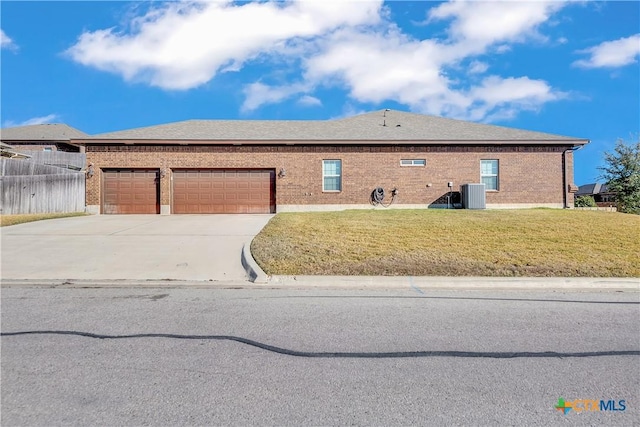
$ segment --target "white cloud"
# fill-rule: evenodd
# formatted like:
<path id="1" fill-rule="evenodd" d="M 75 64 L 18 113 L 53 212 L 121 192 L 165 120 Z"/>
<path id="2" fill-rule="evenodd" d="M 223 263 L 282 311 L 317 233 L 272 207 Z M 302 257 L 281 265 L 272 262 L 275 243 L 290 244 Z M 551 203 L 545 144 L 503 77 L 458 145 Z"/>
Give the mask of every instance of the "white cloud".
<path id="1" fill-rule="evenodd" d="M 482 85 L 473 89 L 474 98 L 481 99 L 491 105 L 498 105 L 510 102 L 516 102 L 528 105 L 532 105 L 556 99 L 558 95 L 551 94 L 551 89 L 545 82 L 537 80 L 532 80 L 527 77 L 515 78 L 508 78 L 504 79 L 497 76 L 490 76 L 483 81 Z"/>
<path id="2" fill-rule="evenodd" d="M 363 34 L 352 31 L 344 31 L 327 41 L 323 52 L 306 61 L 307 71 L 305 76 L 312 81 L 323 82 L 330 84 L 335 83 L 336 77 L 350 89 L 351 96 L 359 101 L 378 103 L 386 99 L 395 99 L 406 104 L 414 104 L 425 98 L 446 90 L 447 81 L 439 72 L 439 65 L 446 54 L 431 40 L 409 40 L 399 32 L 392 32 L 385 34 Z"/>
<path id="3" fill-rule="evenodd" d="M 8 36 L 6 34 L 1 28 L 0 31 L 0 45 L 1 49 L 17 50 L 17 46 L 12 39 Z"/>
<path id="4" fill-rule="evenodd" d="M 417 39 L 405 34 L 390 18 L 390 14 L 380 1 L 320 1 L 294 0 L 286 2 L 265 1 L 240 4 L 229 0 L 211 2 L 178 2 L 155 7 L 129 22 L 128 32 L 109 29 L 83 33 L 67 53 L 79 63 L 121 75 L 127 80 L 141 82 L 165 89 L 184 90 L 199 86 L 213 79 L 218 73 L 242 70 L 248 64 L 266 67 L 266 72 L 253 82 L 244 86 L 242 111 L 250 112 L 264 105 L 294 99 L 301 105 L 322 105 L 313 92 L 321 86 L 344 88 L 351 100 L 367 104 L 379 104 L 390 100 L 405 105 L 418 112 L 479 120 L 509 118 L 521 110 L 536 110 L 546 103 L 563 98 L 563 94 L 544 81 L 522 76 L 485 76 L 491 64 L 491 56 L 511 50 L 515 44 L 533 40 L 539 43 L 548 39 L 540 32 L 551 16 L 567 4 L 561 1 L 450 2 L 433 6 L 427 15 L 426 27 L 434 21 L 444 21 L 448 25 L 445 39 Z"/>
<path id="5" fill-rule="evenodd" d="M 495 53 L 496 53 L 500 54 L 508 52 L 512 50 L 512 47 L 509 45 L 504 44 L 500 45 L 497 45 L 494 49 Z"/>
<path id="6" fill-rule="evenodd" d="M 321 106 L 322 102 L 319 98 L 308 95 L 303 95 L 297 102 L 298 104 L 304 106 Z"/>
<path id="7" fill-rule="evenodd" d="M 245 86 L 243 92 L 245 96 L 245 100 L 241 107 L 244 112 L 252 111 L 265 104 L 277 103 L 303 92 L 305 92 L 309 89 L 303 84 L 296 84 L 281 86 L 272 86 L 266 85 L 260 82 L 256 82 Z"/>
<path id="8" fill-rule="evenodd" d="M 208 82 L 221 70 L 230 71 L 241 69 L 243 63 L 262 54 L 276 53 L 298 38 L 309 38 L 320 35 L 339 27 L 363 24 L 373 24 L 380 19 L 378 12 L 382 1 L 358 2 L 329 2 L 303 1 L 283 3 L 267 2 L 236 4 L 230 1 L 211 2 L 183 2 L 166 4 L 132 21 L 130 34 L 117 32 L 114 28 L 83 33 L 76 44 L 66 51 L 74 60 L 82 64 L 122 75 L 127 80 L 141 81 L 166 89 L 190 89 Z"/>
<path id="9" fill-rule="evenodd" d="M 485 72 L 488 70 L 489 66 L 486 62 L 483 62 L 475 60 L 469 64 L 468 71 L 468 73 L 473 74 L 480 74 Z"/>
<path id="10" fill-rule="evenodd" d="M 447 66 L 456 64 L 459 57 L 456 45 L 442 44 L 432 40 L 410 40 L 396 30 L 382 34 L 372 33 L 366 34 L 344 31 L 328 41 L 322 52 L 306 61 L 306 78 L 315 84 L 341 84 L 349 89 L 351 98 L 363 103 L 380 103 L 390 99 L 408 106 L 415 111 L 464 119 L 484 120 L 489 116 L 496 120 L 513 117 L 516 112 L 522 110 L 536 110 L 546 103 L 564 98 L 564 94 L 552 88 L 547 82 L 526 77 L 506 78 L 495 76 L 485 78 L 480 85 L 467 87 L 451 78 L 443 71 Z M 488 69 L 487 63 L 473 60 L 466 72 L 480 75 Z"/>
<path id="11" fill-rule="evenodd" d="M 563 7 L 563 3 L 554 1 L 529 3 L 509 2 L 446 3 L 432 8 L 428 19 L 450 19 L 449 38 L 443 41 L 434 39 L 416 40 L 402 33 L 392 22 L 372 29 L 346 28 L 332 33 L 318 41 L 313 52 L 303 60 L 305 82 L 312 88 L 322 85 L 346 87 L 351 98 L 360 102 L 379 104 L 386 100 L 394 100 L 419 112 L 485 121 L 488 116 L 498 119 L 511 118 L 521 109 L 536 110 L 545 103 L 563 98 L 563 94 L 551 87 L 547 82 L 526 77 L 501 79 L 495 77 L 484 80 L 480 87 L 466 87 L 447 75 L 445 69 L 469 58 L 490 52 L 499 54 L 511 49 L 510 43 L 525 41 L 529 38 L 544 40 L 537 30 L 553 13 Z M 466 73 L 480 75 L 489 69 L 488 63 L 472 59 Z"/>
<path id="12" fill-rule="evenodd" d="M 487 46 L 501 42 L 520 42 L 529 37 L 544 38 L 537 32 L 537 28 L 548 20 L 552 14 L 564 6 L 564 1 L 516 1 L 477 1 L 473 2 L 461 1 L 453 1 L 442 4 L 432 9 L 429 14 L 429 20 L 440 20 L 453 19 L 448 32 L 451 40 L 456 41 L 465 53 L 482 52 Z"/>
<path id="13" fill-rule="evenodd" d="M 60 117 L 56 114 L 48 114 L 50 115 L 38 117 L 31 118 L 21 122 L 5 121 L 4 126 L 6 127 L 10 127 L 25 126 L 52 123 Z"/>
<path id="14" fill-rule="evenodd" d="M 615 67 L 620 67 L 637 62 L 636 58 L 640 53 L 640 33 L 626 38 L 621 38 L 617 40 L 604 42 L 596 46 L 583 50 L 578 52 L 591 54 L 589 58 L 576 61 L 572 64 L 579 67 L 588 68 Z"/>
<path id="15" fill-rule="evenodd" d="M 483 80 L 481 85 L 472 89 L 468 95 L 475 105 L 470 110 L 472 118 L 483 119 L 489 117 L 493 120 L 513 118 L 518 111 L 525 110 L 537 111 L 542 104 L 567 97 L 567 94 L 553 90 L 546 82 L 539 80 L 533 80 L 526 77 L 504 79 L 497 76 L 490 76 Z"/>

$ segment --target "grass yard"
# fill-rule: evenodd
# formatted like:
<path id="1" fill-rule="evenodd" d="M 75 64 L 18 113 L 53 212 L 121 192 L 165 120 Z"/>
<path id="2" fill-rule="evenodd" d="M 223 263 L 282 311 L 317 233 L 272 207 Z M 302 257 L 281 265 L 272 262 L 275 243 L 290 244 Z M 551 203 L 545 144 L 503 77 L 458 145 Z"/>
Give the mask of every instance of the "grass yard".
<path id="1" fill-rule="evenodd" d="M 515 210 L 360 210 L 312 213 L 283 213 L 276 215 L 254 240 L 251 248 L 253 256 L 267 274 L 286 275 L 402 275 L 425 276 L 526 276 L 549 277 L 640 277 L 640 216 L 607 212 L 546 209 Z"/>
<path id="2" fill-rule="evenodd" d="M 60 218 L 72 217 L 79 216 L 84 216 L 88 214 L 80 212 L 76 212 L 74 213 L 62 213 L 40 214 L 28 214 L 6 215 L 0 215 L 0 227 L 1 227 L 42 220 Z"/>

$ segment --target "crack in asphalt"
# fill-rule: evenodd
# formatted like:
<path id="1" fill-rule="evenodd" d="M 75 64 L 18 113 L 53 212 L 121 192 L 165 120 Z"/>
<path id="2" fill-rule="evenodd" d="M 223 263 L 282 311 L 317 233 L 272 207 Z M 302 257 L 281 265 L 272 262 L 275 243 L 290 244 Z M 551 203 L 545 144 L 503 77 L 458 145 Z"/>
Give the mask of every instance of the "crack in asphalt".
<path id="1" fill-rule="evenodd" d="M 313 298 L 332 299 L 398 299 L 449 300 L 492 301 L 496 301 L 535 302 L 571 303 L 588 304 L 609 304 L 632 305 L 640 305 L 640 301 L 613 301 L 591 300 L 546 299 L 524 298 L 509 298 L 487 297 L 468 297 L 446 296 L 431 296 L 423 293 L 424 295 L 419 296 L 393 295 L 395 296 L 377 295 L 341 295 L 337 296 L 331 295 L 298 295 L 276 296 L 259 297 L 259 299 L 311 299 Z M 255 297 L 239 297 L 233 299 L 258 299 Z"/>
<path id="2" fill-rule="evenodd" d="M 415 358 L 438 357 L 471 358 L 509 359 L 518 358 L 578 358 L 612 356 L 640 356 L 640 350 L 602 351 L 580 352 L 555 352 L 551 351 L 535 352 L 484 352 L 462 351 L 411 351 L 389 352 L 311 352 L 299 351 L 278 347 L 241 337 L 225 335 L 192 335 L 157 333 L 151 333 L 120 335 L 108 335 L 77 331 L 51 330 L 37 330 L 33 331 L 1 332 L 0 337 L 36 335 L 54 335 L 77 336 L 103 340 L 114 339 L 165 338 L 171 339 L 232 341 L 259 348 L 271 352 L 284 355 L 309 358 L 358 358 L 362 359 L 373 358 Z"/>

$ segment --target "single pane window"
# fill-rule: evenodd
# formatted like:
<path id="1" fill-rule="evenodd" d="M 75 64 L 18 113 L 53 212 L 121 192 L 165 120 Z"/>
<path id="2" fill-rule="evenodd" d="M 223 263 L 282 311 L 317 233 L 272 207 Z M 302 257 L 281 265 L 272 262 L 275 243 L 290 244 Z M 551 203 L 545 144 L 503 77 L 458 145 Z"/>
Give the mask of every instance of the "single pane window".
<path id="1" fill-rule="evenodd" d="M 325 160 L 324 163 L 324 175 L 331 175 L 335 176 L 341 174 L 341 161 L 339 160 Z"/>
<path id="2" fill-rule="evenodd" d="M 324 191 L 339 191 L 341 190 L 340 185 L 340 178 L 338 177 L 325 177 L 324 180 Z"/>
<path id="3" fill-rule="evenodd" d="M 482 183 L 485 184 L 485 189 L 488 190 L 497 190 L 497 177 L 493 177 L 485 176 L 486 177 L 482 177 Z"/>
<path id="4" fill-rule="evenodd" d="M 483 160 L 481 164 L 482 175 L 497 175 L 498 171 L 498 164 L 497 160 Z"/>

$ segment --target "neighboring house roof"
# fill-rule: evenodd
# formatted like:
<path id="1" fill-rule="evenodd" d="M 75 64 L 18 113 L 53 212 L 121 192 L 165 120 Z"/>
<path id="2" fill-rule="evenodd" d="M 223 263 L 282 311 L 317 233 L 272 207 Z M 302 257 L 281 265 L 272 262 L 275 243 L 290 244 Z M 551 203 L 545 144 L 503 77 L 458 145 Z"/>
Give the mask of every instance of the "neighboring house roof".
<path id="1" fill-rule="evenodd" d="M 309 121 L 283 120 L 191 120 L 94 135 L 81 140 L 87 143 L 117 140 L 141 140 L 236 141 L 253 141 L 257 143 L 269 141 L 325 141 L 329 143 L 337 141 L 395 142 L 434 141 L 456 141 L 467 143 L 497 142 L 510 143 L 514 142 L 583 145 L 590 141 L 583 139 L 523 130 L 392 110 L 381 110 L 342 119 Z"/>
<path id="2" fill-rule="evenodd" d="M 597 183 L 589 183 L 591 184 L 580 185 L 577 193 L 575 193 L 575 196 L 580 196 L 598 194 L 602 185 L 603 184 Z"/>
<path id="3" fill-rule="evenodd" d="M 574 194 L 577 196 L 594 195 L 608 193 L 609 190 L 606 184 L 594 183 L 586 184 L 579 187 L 578 192 Z"/>
<path id="4" fill-rule="evenodd" d="M 12 127 L 0 129 L 0 140 L 5 141 L 12 141 L 19 142 L 34 141 L 69 142 L 71 139 L 84 138 L 89 135 L 79 130 L 64 124 L 40 124 L 35 125 Z"/>

